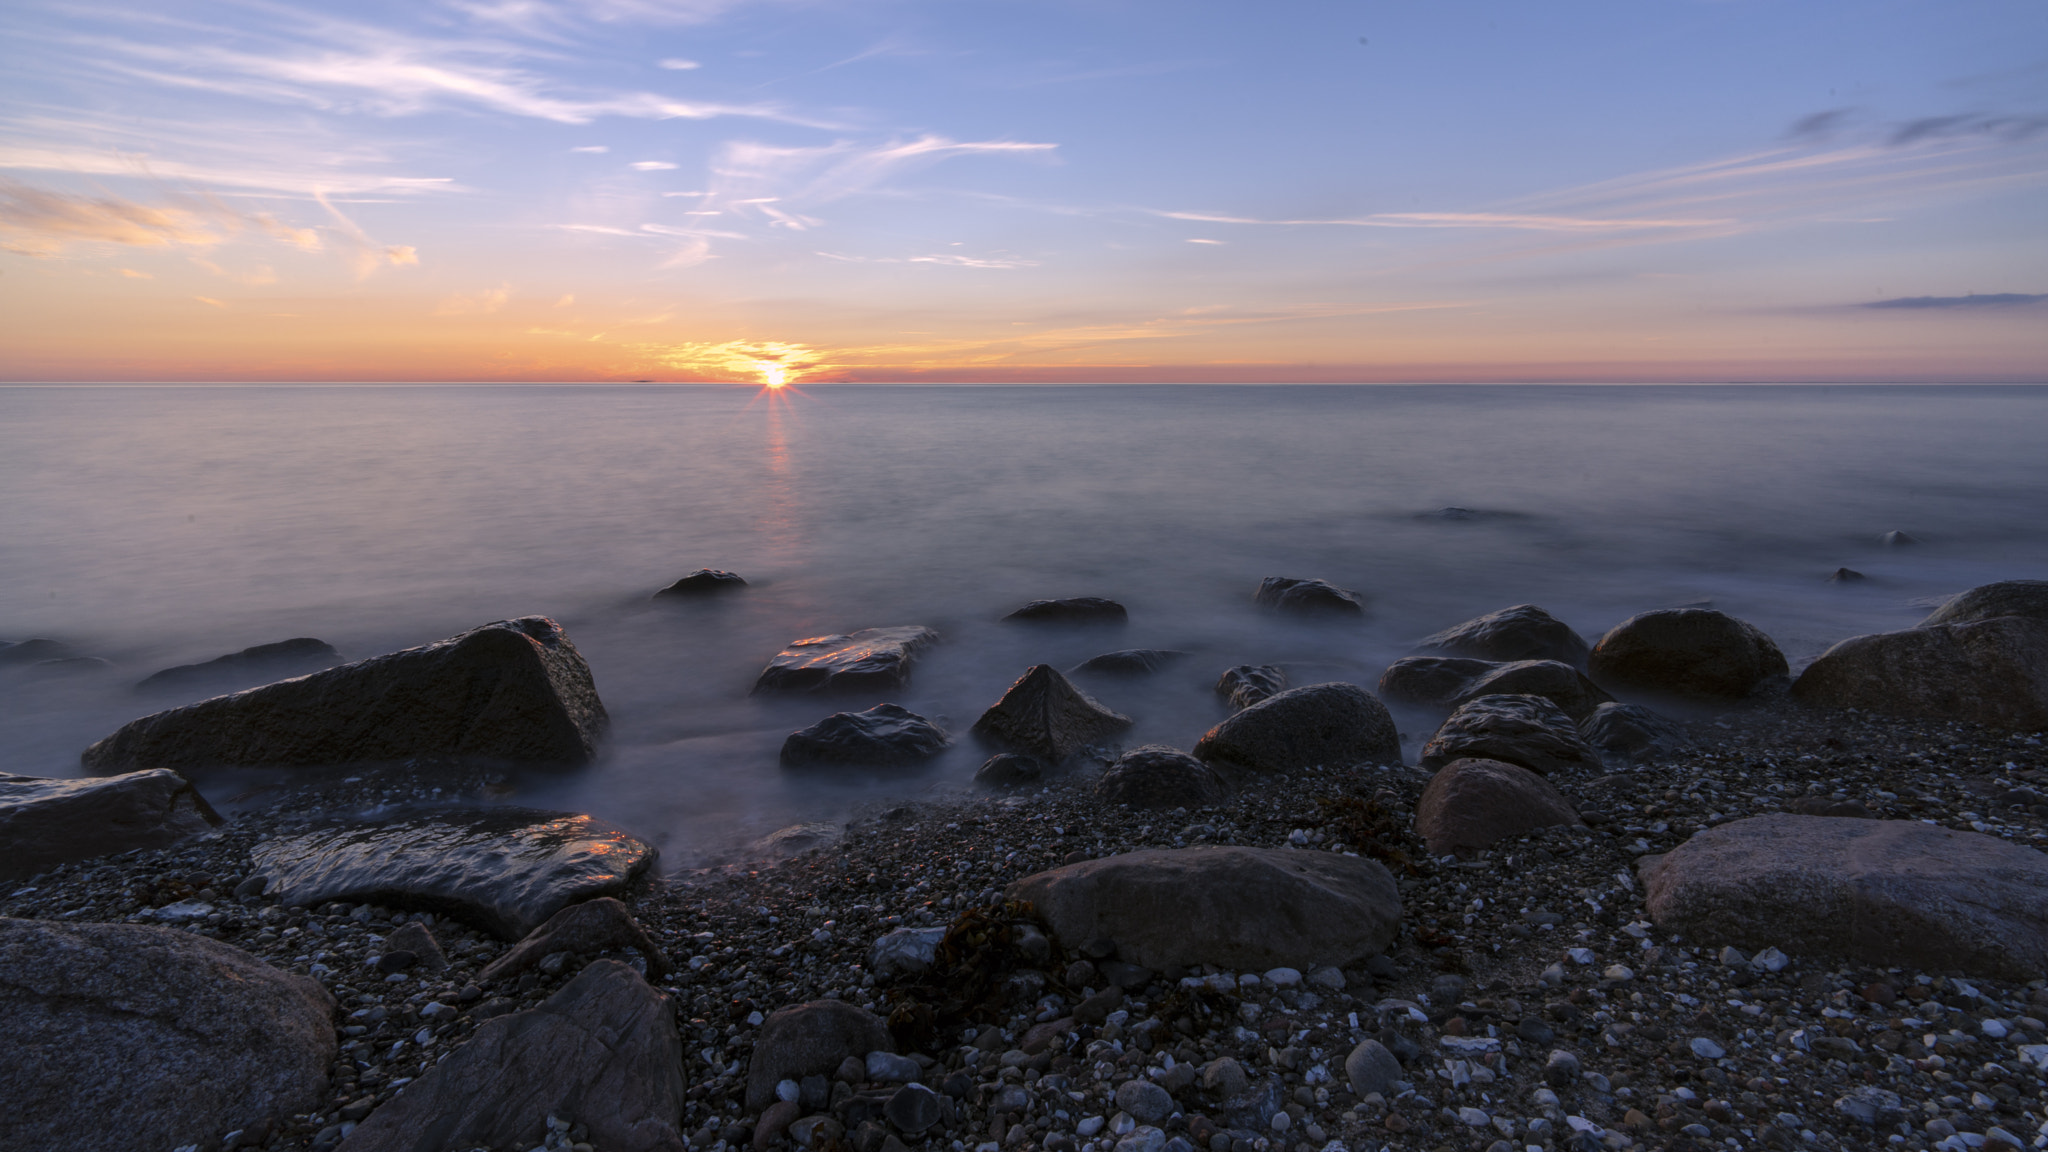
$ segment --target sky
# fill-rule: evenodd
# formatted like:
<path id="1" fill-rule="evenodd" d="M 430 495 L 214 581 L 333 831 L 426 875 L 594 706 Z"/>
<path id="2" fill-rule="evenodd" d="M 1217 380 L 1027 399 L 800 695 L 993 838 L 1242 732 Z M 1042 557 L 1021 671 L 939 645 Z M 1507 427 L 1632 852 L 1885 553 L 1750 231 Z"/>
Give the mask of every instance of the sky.
<path id="1" fill-rule="evenodd" d="M 357 0 L 348 4 L 258 0 L 10 0 L 0 28 L 0 380 L 1177 381 L 2048 381 L 2048 6 L 2034 0 L 1617 0 L 1212 3 L 1205 0 Z"/>

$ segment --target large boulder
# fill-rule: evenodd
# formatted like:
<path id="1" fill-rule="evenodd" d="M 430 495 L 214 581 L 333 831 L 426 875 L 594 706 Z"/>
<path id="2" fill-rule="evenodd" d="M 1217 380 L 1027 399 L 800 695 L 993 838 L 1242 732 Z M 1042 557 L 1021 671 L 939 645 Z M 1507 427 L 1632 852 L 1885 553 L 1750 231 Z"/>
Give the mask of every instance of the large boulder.
<path id="1" fill-rule="evenodd" d="M 1792 688 L 1794 698 L 1817 705 L 1856 708 L 1897 715 L 1972 722 L 2019 730 L 2048 728 L 2048 619 L 2003 616 L 1979 621 L 1936 625 L 1850 638 L 1833 646 L 1803 672 Z"/>
<path id="2" fill-rule="evenodd" d="M 1919 626 L 1923 627 L 1978 622 L 2000 617 L 2025 617 L 2048 620 L 2048 580 L 2011 580 L 1975 587 L 1953 598 L 1929 615 Z"/>
<path id="3" fill-rule="evenodd" d="M 1215 691 L 1226 700 L 1233 710 L 1241 710 L 1286 690 L 1289 681 L 1283 668 L 1271 665 L 1240 665 L 1225 671 L 1216 683 Z"/>
<path id="4" fill-rule="evenodd" d="M 149 926 L 0 919 L 0 1115 L 0 1145 L 24 1149 L 91 1149 L 95 1152 L 160 1152 L 183 1145 L 213 1146 L 229 1131 L 257 1129 L 321 1107 L 336 1047 L 333 998 L 313 980 L 280 971 L 239 949 L 183 931 Z"/>
<path id="5" fill-rule="evenodd" d="M 1120 676 L 1137 676 L 1148 675 L 1162 670 L 1186 655 L 1186 652 L 1171 650 L 1133 649 L 1105 653 L 1092 657 L 1071 669 L 1071 673 L 1083 673 Z"/>
<path id="6" fill-rule="evenodd" d="M 1328 852 L 1226 847 L 1146 850 L 1063 866 L 1020 879 L 1006 888 L 1009 899 L 1030 902 L 1070 950 L 1107 942 L 1122 960 L 1157 971 L 1205 964 L 1241 971 L 1347 965 L 1383 951 L 1394 938 L 1402 912 L 1392 874 L 1375 861 Z"/>
<path id="7" fill-rule="evenodd" d="M 1537 696 L 1500 694 L 1480 697 L 1465 704 L 1450 715 L 1423 750 L 1418 762 L 1424 769 L 1436 769 L 1459 759 L 1475 758 L 1505 761 L 1545 775 L 1553 772 L 1600 768 L 1600 761 L 1583 740 L 1570 716 L 1546 699 Z"/>
<path id="8" fill-rule="evenodd" d="M 1201 759 L 1164 745 L 1144 745 L 1127 752 L 1105 771 L 1094 789 L 1099 800 L 1141 808 L 1203 807 L 1223 802 L 1230 794 L 1230 785 Z"/>
<path id="9" fill-rule="evenodd" d="M 1587 662 L 1593 680 L 1610 688 L 1670 696 L 1718 700 L 1741 699 L 1788 671 L 1786 660 L 1774 642 L 1755 626 L 1712 609 L 1684 608 L 1643 612 L 1615 626 L 1597 643 Z"/>
<path id="10" fill-rule="evenodd" d="M 757 1112 L 775 1100 L 776 1085 L 783 1080 L 798 1080 L 811 1075 L 830 1075 L 848 1058 L 864 1060 L 870 1052 L 894 1052 L 895 1046 L 884 1019 L 855 1005 L 839 1000 L 818 1000 L 781 1009 L 768 1016 L 759 1029 L 750 1057 L 744 1104 L 748 1112 Z"/>
<path id="11" fill-rule="evenodd" d="M 1504 839 L 1523 835 L 1544 827 L 1582 823 L 1576 811 L 1549 781 L 1525 768 L 1495 760 L 1473 758 L 1454 761 L 1433 774 L 1416 807 L 1415 828 L 1433 856 L 1464 850 L 1484 849 Z"/>
<path id="12" fill-rule="evenodd" d="M 795 640 L 772 658 L 755 683 L 753 691 L 817 691 L 894 690 L 908 682 L 910 668 L 918 654 L 938 640 L 938 633 L 921 625 L 864 629 L 850 634 L 839 634 Z"/>
<path id="13" fill-rule="evenodd" d="M 1570 627 L 1533 604 L 1521 604 L 1481 616 L 1425 638 L 1418 647 L 1437 650 L 1450 655 L 1502 662 L 1552 660 L 1583 668 L 1589 653 L 1589 644 Z"/>
<path id="14" fill-rule="evenodd" d="M 1229 769 L 1259 772 L 1290 772 L 1313 766 L 1346 767 L 1363 764 L 1400 762 L 1399 734 L 1385 706 L 1363 689 L 1347 683 L 1331 682 L 1287 690 L 1241 710 L 1212 728 L 1196 745 L 1193 753 L 1200 759 Z"/>
<path id="15" fill-rule="evenodd" d="M 694 598 L 737 590 L 748 586 L 748 582 L 738 574 L 728 571 L 703 568 L 691 572 L 654 593 L 654 597 L 671 597 Z"/>
<path id="16" fill-rule="evenodd" d="M 612 825 L 591 816 L 510 807 L 475 810 L 439 810 L 388 823 L 346 823 L 262 841 L 251 852 L 255 873 L 268 877 L 267 895 L 283 903 L 312 907 L 332 900 L 449 914 L 511 941 L 525 936 L 567 905 L 596 897 L 620 895 L 656 858 L 654 848 Z"/>
<path id="17" fill-rule="evenodd" d="M 860 713 L 835 713 L 787 737 L 779 755 L 782 765 L 792 767 L 841 765 L 877 767 L 918 763 L 937 755 L 949 744 L 945 733 L 928 720 L 893 703 L 883 703 Z"/>
<path id="18" fill-rule="evenodd" d="M 603 959 L 592 964 L 536 1008 L 487 1020 L 464 1042 L 358 1125 L 342 1142 L 339 1152 L 443 1152 L 448 1149 L 537 1147 L 547 1135 L 550 1115 L 569 1118 L 589 1128 L 589 1142 L 607 1152 L 685 1152 L 680 1126 L 685 1097 L 681 1044 L 669 998 L 653 989 L 629 966 Z"/>
<path id="19" fill-rule="evenodd" d="M 1671 755 L 1690 747 L 1691 740 L 1677 723 L 1640 704 L 1605 703 L 1579 721 L 1579 733 L 1587 744 L 1603 757 L 1626 761 Z"/>
<path id="20" fill-rule="evenodd" d="M 402 760 L 418 756 L 451 756 L 526 763 L 579 764 L 589 761 L 608 720 L 585 662 L 560 627 L 546 617 L 532 616 L 485 625 L 454 638 L 191 704 L 135 720 L 87 749 L 81 759 L 89 773 L 106 774 L 154 767 L 307 766 Z"/>
<path id="21" fill-rule="evenodd" d="M 1790 953 L 1843 958 L 1880 967 L 1903 966 L 2025 981 L 2048 976 L 2048 855 L 1998 838 L 1910 821 L 1776 814 L 1742 819 L 1701 831 L 1669 853 L 1639 860 L 1648 912 L 1657 926 L 1702 944 L 1756 949 L 1773 945 Z"/>
<path id="22" fill-rule="evenodd" d="M 1365 600 L 1358 592 L 1338 587 L 1320 579 L 1301 579 L 1275 576 L 1265 578 L 1254 596 L 1255 603 L 1280 611 L 1304 616 L 1336 616 L 1359 617 L 1365 614 Z"/>
<path id="23" fill-rule="evenodd" d="M 1115 601 L 1098 597 L 1072 597 L 1068 598 L 1031 601 L 1002 618 L 1007 621 L 1067 624 L 1119 624 L 1127 622 L 1128 614 L 1125 606 Z"/>
<path id="24" fill-rule="evenodd" d="M 1082 748 L 1121 732 L 1132 724 L 1129 718 L 1110 710 L 1083 693 L 1054 668 L 1041 664 L 1028 669 L 977 721 L 972 729 L 977 735 L 1007 749 L 1035 757 L 1056 766 Z"/>
<path id="25" fill-rule="evenodd" d="M 1493 663 L 1458 657 L 1408 657 L 1390 666 L 1379 682 L 1383 696 L 1406 703 L 1454 709 L 1482 696 L 1505 694 L 1540 696 L 1551 701 L 1575 720 L 1582 719 L 1613 698 L 1570 664 L 1550 659 Z"/>
<path id="26" fill-rule="evenodd" d="M 205 662 L 162 669 L 138 683 L 138 690 L 149 692 L 172 692 L 217 689 L 225 686 L 261 683 L 303 674 L 340 663 L 339 653 L 330 645 L 316 638 L 302 637 L 252 647 Z"/>
<path id="27" fill-rule="evenodd" d="M 138 849 L 162 847 L 207 831 L 223 821 L 187 779 L 167 769 L 157 769 L 98 779 L 62 780 L 0 775 L 0 843 L 7 847 L 0 855 L 0 883 L 26 879 L 59 864 Z"/>

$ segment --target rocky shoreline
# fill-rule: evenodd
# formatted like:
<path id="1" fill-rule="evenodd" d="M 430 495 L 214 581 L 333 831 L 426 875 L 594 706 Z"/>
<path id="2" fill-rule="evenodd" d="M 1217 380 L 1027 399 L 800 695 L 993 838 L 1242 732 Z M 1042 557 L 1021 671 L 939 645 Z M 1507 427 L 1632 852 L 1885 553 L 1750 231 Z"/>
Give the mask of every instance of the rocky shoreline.
<path id="1" fill-rule="evenodd" d="M 1236 790 L 1173 804 L 1170 756 L 1118 804 L 1085 769 L 967 798 L 876 807 L 842 826 L 799 826 L 767 839 L 748 862 L 675 874 L 625 872 L 492 935 L 477 918 L 334 900 L 281 901 L 276 853 L 364 807 L 484 796 L 490 776 L 391 768 L 283 789 L 268 806 L 172 844 L 62 864 L 0 890 L 0 918 L 37 944 L 0 961 L 0 995 L 17 1015 L 45 1012 L 30 985 L 53 978 L 98 925 L 146 926 L 193 965 L 262 960 L 298 1001 L 330 996 L 333 1035 L 251 1037 L 319 1063 L 291 1111 L 243 1129 L 135 1147 L 318 1149 L 808 1149 L 814 1152 L 1337 1152 L 1360 1149 L 2048 1148 L 2048 974 L 2025 956 L 1917 966 L 1842 939 L 1822 948 L 1796 917 L 1741 950 L 1688 938 L 1676 905 L 1650 906 L 1660 864 L 1732 830 L 1919 828 L 1965 845 L 2048 845 L 2048 749 L 2040 732 L 1959 720 L 1903 719 L 1765 693 L 1647 732 L 1635 756 L 1567 746 L 1607 704 L 1561 672 L 1510 664 L 1506 674 L 1560 683 L 1550 695 L 1475 694 L 1439 733 L 1557 757 L 1523 764 L 1446 750 L 1437 775 L 1475 763 L 1530 776 L 1566 807 L 1485 843 L 1438 851 L 1425 840 L 1432 773 L 1386 755 L 1273 767 L 1260 719 L 1323 697 L 1270 692 L 1206 738 Z M 1044 881 L 1137 852 L 1207 860 L 1226 846 L 1304 873 L 1384 878 L 1398 924 L 1334 963 L 1198 963 L 1176 948 L 1218 927 L 1178 908 L 1127 900 L 1091 931 L 1059 933 Z M 1363 932 L 1325 896 L 1276 893 L 1269 904 L 1227 914 L 1306 938 Z M 2028 875 L 1987 877 L 1942 923 L 1967 925 L 1974 908 L 2033 931 L 2044 913 Z M 0 1136 L 22 1146 L 91 1125 L 59 1099 L 20 1097 L 0 1112 Z M 1393 731 L 1366 717 L 1355 739 L 1382 749 Z M 1452 687 L 1505 674 L 1498 667 L 1450 670 Z M 1970 943 L 1925 941 L 1928 956 Z"/>

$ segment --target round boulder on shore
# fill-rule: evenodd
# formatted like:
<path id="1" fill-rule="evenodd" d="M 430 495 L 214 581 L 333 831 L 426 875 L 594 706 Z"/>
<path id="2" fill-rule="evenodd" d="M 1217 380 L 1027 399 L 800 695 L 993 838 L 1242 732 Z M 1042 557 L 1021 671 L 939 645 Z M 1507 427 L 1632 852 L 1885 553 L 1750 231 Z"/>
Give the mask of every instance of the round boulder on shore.
<path id="1" fill-rule="evenodd" d="M 1585 743 L 1570 716 L 1542 696 L 1498 694 L 1472 699 L 1450 715 L 1422 751 L 1418 764 L 1425 769 L 1436 769 L 1457 760 L 1476 758 L 1505 761 L 1539 774 L 1600 767 L 1599 759 Z"/>
<path id="2" fill-rule="evenodd" d="M 1164 745 L 1144 745 L 1127 752 L 1101 776 L 1096 787 L 1096 795 L 1106 803 L 1123 804 L 1138 808 L 1204 807 L 1222 802 L 1231 794 L 1229 784 L 1204 762 L 1184 752 Z"/>
<path id="3" fill-rule="evenodd" d="M 1851 638 L 1834 645 L 1803 672 L 1791 689 L 1794 698 L 1811 704 L 1933 719 L 1960 720 L 2025 731 L 2048 727 L 2048 619 L 2001 615 L 1983 620 L 1927 626 Z"/>
<path id="4" fill-rule="evenodd" d="M 1613 627 L 1590 653 L 1588 664 L 1591 679 L 1605 687 L 1662 695 L 1715 700 L 1735 700 L 1748 696 L 1773 678 L 1787 675 L 1788 665 L 1775 643 L 1755 626 L 1713 609 L 1681 608 L 1642 612 Z"/>
<path id="5" fill-rule="evenodd" d="M 2010 580 L 1975 587 L 1951 599 L 1921 622 L 1922 627 L 1976 622 L 2001 617 L 2028 617 L 2048 620 L 2048 580 Z"/>
<path id="6" fill-rule="evenodd" d="M 1501 662 L 1533 660 L 1554 660 L 1583 668 L 1589 653 L 1588 643 L 1566 624 L 1534 604 L 1521 604 L 1483 615 L 1425 638 L 1418 646 L 1452 655 Z"/>
<path id="7" fill-rule="evenodd" d="M 1570 804 L 1546 779 L 1520 766 L 1489 759 L 1470 758 L 1457 760 L 1438 770 L 1425 788 L 1416 807 L 1415 828 L 1433 856 L 1460 851 L 1484 849 L 1502 840 L 1554 825 L 1574 825 L 1583 822 Z"/>
<path id="8" fill-rule="evenodd" d="M 1399 733 L 1384 704 L 1363 689 L 1349 683 L 1331 682 L 1291 689 L 1245 708 L 1212 728 L 1194 747 L 1195 757 L 1227 769 L 1257 772 L 1289 772 L 1317 766 L 1344 767 L 1365 764 L 1400 762 Z"/>

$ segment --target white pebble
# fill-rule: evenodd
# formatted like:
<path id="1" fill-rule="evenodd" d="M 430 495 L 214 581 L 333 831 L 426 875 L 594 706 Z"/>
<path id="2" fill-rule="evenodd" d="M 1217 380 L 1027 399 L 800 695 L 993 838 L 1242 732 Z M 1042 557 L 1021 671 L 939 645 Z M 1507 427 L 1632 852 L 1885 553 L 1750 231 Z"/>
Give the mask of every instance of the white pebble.
<path id="1" fill-rule="evenodd" d="M 798 1081 L 791 1079 L 783 1079 L 776 1084 L 775 1091 L 776 1098 L 780 1101 L 791 1102 L 799 1100 L 801 1092 L 801 1087 Z"/>
<path id="2" fill-rule="evenodd" d="M 1982 1033 L 1986 1036 L 1995 1039 L 2002 1039 L 2009 1035 L 2010 1028 L 2004 1021 L 1996 1019 L 1985 1019 L 1980 1025 Z"/>
<path id="3" fill-rule="evenodd" d="M 1077 1125 L 1075 1130 L 1077 1135 L 1083 1138 L 1092 1138 L 1102 1130 L 1105 1124 L 1105 1117 L 1098 1115 L 1083 1118 Z"/>
<path id="4" fill-rule="evenodd" d="M 1567 954 L 1568 958 L 1579 965 L 1589 965 L 1595 962 L 1596 958 L 1595 953 L 1590 949 L 1581 947 L 1570 949 Z"/>
<path id="5" fill-rule="evenodd" d="M 1291 987 L 1300 984 L 1303 978 L 1301 973 L 1296 969 L 1285 967 L 1277 967 L 1264 973 L 1264 980 L 1277 987 Z"/>

